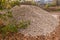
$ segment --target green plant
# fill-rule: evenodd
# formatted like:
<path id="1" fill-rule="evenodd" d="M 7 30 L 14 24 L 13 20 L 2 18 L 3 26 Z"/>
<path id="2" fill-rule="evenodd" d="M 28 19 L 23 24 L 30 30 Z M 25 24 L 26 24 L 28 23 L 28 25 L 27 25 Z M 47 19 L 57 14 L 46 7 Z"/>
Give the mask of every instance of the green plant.
<path id="1" fill-rule="evenodd" d="M 0 10 L 6 9 L 10 9 L 15 6 L 18 5 L 20 5 L 20 2 L 18 0 L 14 1 L 8 0 L 9 1 L 4 0 L 0 0 Z"/>
<path id="2" fill-rule="evenodd" d="M 24 21 L 24 20 L 19 22 L 19 24 L 15 24 L 17 23 L 17 20 L 14 18 L 12 12 L 8 9 L 12 9 L 10 8 L 13 7 L 20 4 L 19 3 L 18 1 L 8 2 L 10 1 L 6 2 L 6 0 L 0 0 L 0 9 L 4 9 L 2 10 L 7 9 L 7 12 L 4 14 L 0 14 L 0 20 L 1 18 L 0 23 L 0 33 L 2 34 L 3 38 L 4 39 L 7 34 L 12 33 L 10 34 L 18 32 L 18 29 L 23 29 L 28 27 L 29 24 L 30 26 L 30 21 Z M 14 20 L 11 20 L 12 19 Z M 12 22 L 11 23 L 11 21 L 12 21 Z M 6 23 L 5 24 L 5 22 L 6 22 Z"/>
<path id="3" fill-rule="evenodd" d="M 30 26 L 30 21 L 29 20 L 27 21 L 20 21 L 19 26 L 18 24 L 18 28 L 23 29 L 24 29 L 28 27 L 29 24 Z"/>
<path id="4" fill-rule="evenodd" d="M 11 32 L 12 33 L 17 32 L 17 28 L 14 26 L 16 25 L 10 24 L 6 25 L 5 27 L 1 28 L 1 32 L 6 34 L 7 32 Z"/>
<path id="5" fill-rule="evenodd" d="M 2 10 L 4 8 L 5 0 L 0 0 L 0 10 Z"/>
<path id="6" fill-rule="evenodd" d="M 0 19 L 1 19 L 0 23 L 1 23 L 0 26 L 0 33 L 2 34 L 3 38 L 9 33 L 14 33 L 18 32 L 18 29 L 23 29 L 27 28 L 30 24 L 30 21 L 29 20 L 25 21 L 24 20 L 19 22 L 18 24 L 14 23 L 18 21 L 16 20 L 15 20 L 13 16 L 11 11 L 9 11 L 5 14 L 0 14 Z M 7 17 L 11 19 L 12 17 L 13 19 L 12 23 L 10 22 L 11 21 L 6 18 Z M 5 21 L 6 19 L 7 24 L 4 24 L 4 22 L 1 22 L 1 21 Z"/>
<path id="7" fill-rule="evenodd" d="M 18 1 L 11 1 L 10 4 L 11 7 L 13 7 L 17 5 L 20 5 L 20 2 Z"/>
<path id="8" fill-rule="evenodd" d="M 8 11 L 7 14 L 8 17 L 12 18 L 13 16 L 11 11 Z"/>
<path id="9" fill-rule="evenodd" d="M 14 26 L 16 25 L 10 24 L 6 25 L 4 27 L 0 28 L 0 32 L 2 35 L 4 39 L 6 35 L 10 33 L 15 33 L 19 30 Z"/>

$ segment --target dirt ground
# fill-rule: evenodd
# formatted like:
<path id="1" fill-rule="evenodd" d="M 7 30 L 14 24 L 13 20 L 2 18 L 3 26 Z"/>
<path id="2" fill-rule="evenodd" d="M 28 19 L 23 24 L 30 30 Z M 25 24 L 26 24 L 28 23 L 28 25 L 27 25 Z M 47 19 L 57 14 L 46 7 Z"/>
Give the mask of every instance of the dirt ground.
<path id="1" fill-rule="evenodd" d="M 59 26 L 53 31 L 55 32 L 52 32 L 49 38 L 52 38 L 48 40 L 60 40 L 60 11 L 51 11 L 53 12 L 48 12 L 55 15 L 58 15 L 59 17 L 58 16 L 59 20 Z"/>

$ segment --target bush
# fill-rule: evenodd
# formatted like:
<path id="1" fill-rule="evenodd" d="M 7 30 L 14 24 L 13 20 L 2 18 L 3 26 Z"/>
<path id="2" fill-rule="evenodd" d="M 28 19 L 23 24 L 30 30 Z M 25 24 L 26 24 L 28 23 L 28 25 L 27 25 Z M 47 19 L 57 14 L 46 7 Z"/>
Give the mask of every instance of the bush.
<path id="1" fill-rule="evenodd" d="M 18 28 L 23 29 L 27 28 L 30 23 L 29 19 L 28 21 L 20 21 L 19 26 L 18 24 Z"/>
<path id="2" fill-rule="evenodd" d="M 10 4 L 13 8 L 15 5 L 20 5 L 20 2 L 18 1 L 11 1 Z"/>
<path id="3" fill-rule="evenodd" d="M 20 2 L 18 1 L 12 1 L 0 0 L 0 10 L 5 9 L 10 9 L 15 6 L 18 5 L 20 5 Z"/>
<path id="4" fill-rule="evenodd" d="M 20 21 L 20 23 L 19 24 L 16 24 L 17 21 L 16 19 L 14 19 L 14 17 L 13 17 L 12 12 L 9 9 L 11 9 L 13 7 L 20 4 L 20 3 L 19 1 L 12 1 L 10 2 L 8 1 L 8 2 L 6 0 L 0 0 L 0 10 L 2 10 L 3 9 L 4 10 L 4 9 L 8 9 L 7 11 L 6 14 L 0 14 L 0 18 L 1 20 L 0 20 L 0 32 L 3 35 L 4 38 L 6 36 L 6 34 L 8 34 L 8 33 L 15 33 L 18 32 L 18 29 L 21 29 L 21 28 L 23 29 L 26 28 L 27 26 L 30 25 L 30 21 Z M 11 20 L 13 18 L 13 20 Z M 9 22 L 12 21 L 12 22 Z M 11 19 L 9 20 L 9 19 Z M 6 23 L 5 23 L 6 22 Z"/>
<path id="5" fill-rule="evenodd" d="M 9 33 L 14 33 L 18 32 L 18 29 L 23 29 L 27 28 L 30 24 L 30 21 L 26 20 L 28 21 L 23 21 L 25 20 L 18 22 L 20 23 L 16 24 L 17 20 L 15 19 L 14 18 L 11 12 L 12 11 L 9 11 L 5 14 L 0 14 L 0 20 L 1 18 L 0 23 L 0 32 L 3 36 Z M 13 18 L 12 23 L 10 22 L 11 21 L 7 19 L 11 18 L 9 19 Z M 7 22 L 7 24 L 5 24 L 3 23 Z"/>
<path id="6" fill-rule="evenodd" d="M 46 8 L 53 7 L 57 5 L 55 4 L 46 4 L 45 7 Z"/>

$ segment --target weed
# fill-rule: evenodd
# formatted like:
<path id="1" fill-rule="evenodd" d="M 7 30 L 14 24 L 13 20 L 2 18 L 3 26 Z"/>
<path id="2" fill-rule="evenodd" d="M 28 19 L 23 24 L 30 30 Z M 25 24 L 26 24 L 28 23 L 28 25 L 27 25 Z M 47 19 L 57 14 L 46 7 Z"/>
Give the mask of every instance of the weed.
<path id="1" fill-rule="evenodd" d="M 18 1 L 9 2 L 10 1 L 6 2 L 6 0 L 0 0 L 0 11 L 1 9 L 8 9 L 7 11 L 6 14 L 0 14 L 0 18 L 1 20 L 0 20 L 0 32 L 2 34 L 3 37 L 3 40 L 7 33 L 8 34 L 8 33 L 15 33 L 18 32 L 18 29 L 21 29 L 21 28 L 23 29 L 29 26 L 28 25 L 30 25 L 30 21 L 20 21 L 19 25 L 16 24 L 17 21 L 16 19 L 14 19 L 14 17 L 13 17 L 12 12 L 9 10 L 11 7 L 14 7 L 15 5 L 19 5 L 19 2 Z M 14 21 L 12 21 L 12 23 L 10 22 L 10 20 L 8 20 L 9 18 L 12 19 L 13 18 Z M 3 21 L 5 21 L 6 22 L 6 24 Z M 14 22 L 15 21 L 15 22 Z"/>
<path id="2" fill-rule="evenodd" d="M 10 33 L 14 33 L 18 32 L 18 29 L 23 29 L 27 28 L 30 24 L 30 21 L 26 20 L 28 21 L 24 21 L 24 20 L 19 22 L 19 24 L 16 24 L 17 20 L 15 20 L 13 16 L 11 11 L 9 11 L 5 14 L 0 14 L 0 20 L 1 18 L 0 25 L 0 33 L 2 34 L 3 38 L 7 35 L 6 34 Z M 11 22 L 13 23 L 9 22 L 11 21 L 6 18 L 7 17 L 11 19 L 12 17 L 14 21 Z M 4 25 L 4 24 L 3 20 L 4 22 L 6 19 L 7 24 Z"/>
<path id="3" fill-rule="evenodd" d="M 29 24 L 30 26 L 30 21 L 20 21 L 20 23 L 18 27 L 18 28 L 22 29 L 23 28 L 24 29 L 28 27 Z"/>

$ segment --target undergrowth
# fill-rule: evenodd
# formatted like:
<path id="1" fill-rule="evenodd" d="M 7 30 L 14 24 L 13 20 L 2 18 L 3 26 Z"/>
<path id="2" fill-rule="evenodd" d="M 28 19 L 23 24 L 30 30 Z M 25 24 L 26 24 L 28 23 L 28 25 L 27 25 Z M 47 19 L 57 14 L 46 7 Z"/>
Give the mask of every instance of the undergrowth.
<path id="1" fill-rule="evenodd" d="M 2 35 L 5 35 L 9 33 L 14 33 L 18 32 L 18 29 L 23 29 L 27 28 L 30 24 L 30 21 L 28 20 L 26 21 L 22 20 L 18 23 L 20 24 L 16 24 L 17 20 L 15 20 L 12 14 L 13 13 L 8 11 L 6 14 L 0 14 L 0 32 Z M 11 21 L 7 19 L 12 19 L 12 17 L 14 21 L 12 21 L 12 23 L 9 22 Z M 6 24 L 4 24 L 4 21 L 8 23 Z M 5 37 L 6 36 L 4 36 L 4 37 Z"/>
<path id="2" fill-rule="evenodd" d="M 22 20 L 17 24 L 16 25 L 17 21 L 18 20 L 14 19 L 12 12 L 10 10 L 11 8 L 17 5 L 21 5 L 19 3 L 19 1 L 14 1 L 8 2 L 10 1 L 6 2 L 5 0 L 0 0 L 0 10 L 8 9 L 6 13 L 4 14 L 0 14 L 0 34 L 2 34 L 3 38 L 4 39 L 7 34 L 12 33 L 10 34 L 15 33 L 19 32 L 18 31 L 18 29 L 23 29 L 27 28 L 30 24 L 30 21 L 28 20 L 26 21 Z M 11 20 L 8 19 L 13 19 L 12 23 Z"/>

